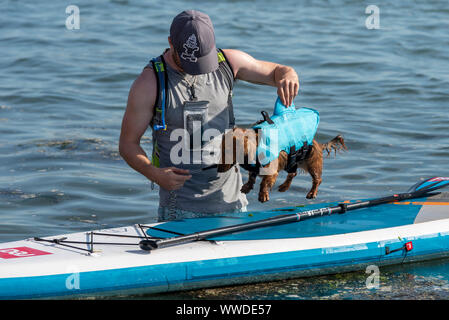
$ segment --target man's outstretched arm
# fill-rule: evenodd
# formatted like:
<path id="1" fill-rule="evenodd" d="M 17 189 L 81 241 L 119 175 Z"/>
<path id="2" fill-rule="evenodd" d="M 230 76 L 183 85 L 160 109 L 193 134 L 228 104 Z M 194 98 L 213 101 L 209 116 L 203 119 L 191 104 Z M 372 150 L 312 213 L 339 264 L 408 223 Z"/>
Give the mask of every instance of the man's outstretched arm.
<path id="1" fill-rule="evenodd" d="M 299 79 L 295 70 L 290 67 L 266 61 L 258 60 L 243 51 L 232 49 L 225 49 L 223 50 L 234 72 L 234 78 L 254 83 L 263 84 L 273 86 L 278 88 L 277 92 L 283 104 L 287 106 L 291 105 L 299 90 Z"/>

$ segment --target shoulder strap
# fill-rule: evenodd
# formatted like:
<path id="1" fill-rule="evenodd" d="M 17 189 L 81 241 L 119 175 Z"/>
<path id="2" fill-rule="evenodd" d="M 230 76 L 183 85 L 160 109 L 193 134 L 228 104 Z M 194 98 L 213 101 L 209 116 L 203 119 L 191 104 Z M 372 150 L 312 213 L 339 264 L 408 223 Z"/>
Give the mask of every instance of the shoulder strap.
<path id="1" fill-rule="evenodd" d="M 157 131 L 161 129 L 166 130 L 165 117 L 166 94 L 167 82 L 167 73 L 164 59 L 162 55 L 152 59 L 151 63 L 157 79 L 157 93 L 156 102 L 154 110 L 155 110 L 153 117 L 153 130 Z"/>
<path id="2" fill-rule="evenodd" d="M 231 90 L 233 89 L 234 78 L 234 74 L 233 70 L 226 57 L 222 49 L 221 48 L 217 48 L 217 53 L 219 66 L 222 66 L 225 74 L 228 80 Z"/>
<path id="3" fill-rule="evenodd" d="M 234 74 L 233 70 L 226 57 L 225 54 L 221 48 L 217 48 L 217 52 L 219 67 L 220 70 L 227 80 L 229 86 L 230 92 L 228 99 L 232 100 L 233 88 L 235 79 L 234 78 Z M 230 123 L 229 122 L 230 127 L 234 127 L 235 125 L 235 121 L 234 112 L 233 108 L 232 101 L 230 101 L 229 115 Z"/>
<path id="4" fill-rule="evenodd" d="M 230 71 L 230 74 L 233 81 L 234 79 L 234 73 L 232 67 L 229 63 L 227 59 L 225 54 L 221 48 L 218 48 L 217 51 L 219 65 L 220 63 L 224 63 Z"/>

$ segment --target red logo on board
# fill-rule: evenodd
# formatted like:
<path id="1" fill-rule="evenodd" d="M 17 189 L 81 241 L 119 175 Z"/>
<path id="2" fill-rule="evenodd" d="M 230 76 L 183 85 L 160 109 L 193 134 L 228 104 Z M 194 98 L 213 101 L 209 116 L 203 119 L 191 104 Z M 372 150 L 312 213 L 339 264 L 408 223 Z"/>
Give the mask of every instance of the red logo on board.
<path id="1" fill-rule="evenodd" d="M 17 247 L 15 248 L 8 248 L 0 249 L 0 258 L 6 259 L 17 258 L 29 257 L 43 255 L 51 254 L 51 253 L 27 247 Z"/>
<path id="2" fill-rule="evenodd" d="M 413 244 L 410 240 L 410 242 L 407 242 L 405 245 L 406 252 L 407 251 L 411 251 L 413 248 Z"/>

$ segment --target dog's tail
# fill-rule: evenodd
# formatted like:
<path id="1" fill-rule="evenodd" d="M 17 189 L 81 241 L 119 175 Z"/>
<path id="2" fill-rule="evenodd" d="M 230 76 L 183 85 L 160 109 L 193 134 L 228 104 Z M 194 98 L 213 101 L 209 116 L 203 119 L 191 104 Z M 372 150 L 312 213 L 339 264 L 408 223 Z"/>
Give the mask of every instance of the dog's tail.
<path id="1" fill-rule="evenodd" d="M 346 146 L 343 138 L 341 135 L 337 135 L 337 136 L 328 142 L 323 144 L 320 144 L 323 151 L 327 151 L 327 156 L 329 156 L 332 150 L 335 152 L 335 156 L 337 152 L 337 151 L 344 150 L 348 150 Z"/>

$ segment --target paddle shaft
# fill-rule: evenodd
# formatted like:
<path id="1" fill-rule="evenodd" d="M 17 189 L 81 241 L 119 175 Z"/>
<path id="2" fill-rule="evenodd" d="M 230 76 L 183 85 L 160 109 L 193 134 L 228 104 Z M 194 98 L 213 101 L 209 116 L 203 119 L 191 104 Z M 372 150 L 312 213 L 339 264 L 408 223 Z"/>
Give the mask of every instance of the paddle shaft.
<path id="1" fill-rule="evenodd" d="M 403 193 L 371 200 L 353 203 L 341 203 L 336 206 L 305 211 L 292 214 L 281 215 L 256 221 L 224 227 L 197 232 L 191 234 L 164 239 L 160 239 L 154 240 L 150 239 L 142 240 L 139 245 L 142 250 L 150 250 L 197 241 L 232 233 L 270 226 L 301 221 L 311 218 L 338 213 L 344 213 L 347 211 L 373 206 L 394 201 L 399 201 L 418 197 L 427 193 L 427 191 L 409 193 Z"/>

